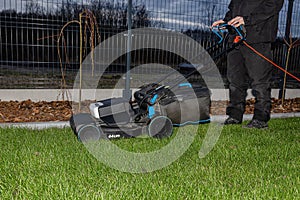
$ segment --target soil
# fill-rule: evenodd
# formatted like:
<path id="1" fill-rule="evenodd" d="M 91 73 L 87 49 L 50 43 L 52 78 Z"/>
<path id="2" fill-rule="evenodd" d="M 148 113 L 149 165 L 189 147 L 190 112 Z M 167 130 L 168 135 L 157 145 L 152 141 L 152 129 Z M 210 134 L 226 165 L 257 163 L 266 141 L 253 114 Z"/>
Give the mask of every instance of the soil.
<path id="1" fill-rule="evenodd" d="M 30 100 L 24 101 L 0 101 L 0 123 L 8 123 L 31 122 L 64 121 L 69 120 L 73 112 L 76 112 L 75 109 L 78 105 L 72 105 L 72 103 L 67 101 L 59 101 L 45 102 L 47 101 L 34 102 Z M 282 104 L 281 100 L 276 99 L 272 99 L 272 113 L 279 113 L 300 112 L 300 98 L 293 99 L 287 99 Z M 216 115 L 221 114 L 225 114 L 225 109 L 228 102 L 226 101 L 213 101 L 211 107 L 211 114 Z M 254 110 L 254 99 L 247 100 L 246 109 L 246 114 L 252 114 Z M 82 112 L 88 112 L 88 106 L 91 102 L 90 101 L 82 103 Z"/>

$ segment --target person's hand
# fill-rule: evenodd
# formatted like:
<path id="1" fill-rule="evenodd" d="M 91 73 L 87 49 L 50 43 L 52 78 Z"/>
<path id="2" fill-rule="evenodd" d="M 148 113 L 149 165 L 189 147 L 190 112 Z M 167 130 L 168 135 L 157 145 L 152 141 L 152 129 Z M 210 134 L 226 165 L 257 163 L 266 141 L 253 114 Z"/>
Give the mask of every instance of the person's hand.
<path id="1" fill-rule="evenodd" d="M 242 25 L 246 25 L 245 24 L 243 17 L 239 16 L 238 16 L 234 18 L 229 21 L 228 24 L 229 25 L 236 27 L 238 27 Z"/>
<path id="2" fill-rule="evenodd" d="M 210 26 L 213 27 L 217 26 L 223 23 L 225 23 L 225 21 L 223 20 L 218 20 L 214 22 L 212 22 L 214 23 Z"/>

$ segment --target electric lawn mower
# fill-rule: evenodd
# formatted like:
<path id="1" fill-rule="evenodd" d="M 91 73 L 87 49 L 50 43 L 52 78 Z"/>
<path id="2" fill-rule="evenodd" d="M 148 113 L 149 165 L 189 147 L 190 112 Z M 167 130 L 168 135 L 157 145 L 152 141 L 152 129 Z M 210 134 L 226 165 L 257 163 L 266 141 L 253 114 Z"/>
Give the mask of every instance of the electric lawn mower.
<path id="1" fill-rule="evenodd" d="M 172 136 L 173 126 L 183 126 L 189 124 L 197 124 L 210 122 L 210 90 L 206 87 L 192 84 L 188 82 L 181 82 L 199 70 L 195 68 L 190 72 L 186 73 L 182 78 L 170 82 L 166 84 L 161 84 L 165 77 L 159 81 L 141 86 L 133 95 L 130 100 L 123 98 L 113 98 L 102 100 L 89 105 L 90 113 L 84 113 L 74 114 L 69 121 L 72 129 L 80 141 L 95 141 L 103 138 L 110 139 L 136 137 L 146 133 L 151 137 L 155 137 L 160 138 Z M 214 59 L 218 58 L 238 45 L 245 39 L 245 33 L 242 27 L 236 28 L 226 24 L 211 28 L 214 34 L 215 33 L 219 39 L 218 43 L 206 50 L 210 50 L 219 45 L 224 43 L 229 34 L 236 35 L 239 39 L 234 42 L 232 46 L 222 45 L 227 47 L 221 53 L 214 57 Z"/>

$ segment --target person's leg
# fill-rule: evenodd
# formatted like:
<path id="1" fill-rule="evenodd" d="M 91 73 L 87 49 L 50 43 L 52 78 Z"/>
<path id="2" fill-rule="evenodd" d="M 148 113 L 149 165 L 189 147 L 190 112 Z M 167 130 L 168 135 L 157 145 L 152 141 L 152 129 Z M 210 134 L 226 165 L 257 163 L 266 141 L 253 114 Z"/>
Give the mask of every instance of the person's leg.
<path id="1" fill-rule="evenodd" d="M 227 105 L 226 113 L 228 116 L 235 119 L 240 123 L 242 122 L 243 116 L 245 109 L 245 102 L 247 94 L 248 82 L 248 77 L 247 70 L 244 64 L 245 61 L 239 49 L 235 49 L 228 54 L 227 61 L 227 76 L 229 83 L 229 95 L 230 101 L 228 107 Z"/>
<path id="2" fill-rule="evenodd" d="M 264 122 L 268 122 L 270 118 L 271 104 L 271 87 L 272 69 L 273 71 L 272 65 L 249 49 L 244 46 L 242 51 L 244 56 L 246 60 L 246 66 L 248 70 L 249 75 L 252 80 L 252 92 L 256 100 L 254 113 L 253 120 L 256 120 Z M 268 58 L 272 58 L 271 47 L 271 43 L 261 43 L 259 44 L 254 44 L 251 46 Z"/>

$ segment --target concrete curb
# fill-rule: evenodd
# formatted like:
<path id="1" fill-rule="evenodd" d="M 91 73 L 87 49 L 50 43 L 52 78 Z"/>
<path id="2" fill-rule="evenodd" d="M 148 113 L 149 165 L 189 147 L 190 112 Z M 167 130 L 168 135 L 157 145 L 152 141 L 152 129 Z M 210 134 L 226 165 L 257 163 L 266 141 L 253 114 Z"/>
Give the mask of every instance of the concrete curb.
<path id="1" fill-rule="evenodd" d="M 296 112 L 298 113 L 275 113 L 271 114 L 271 119 L 289 118 L 300 117 L 300 112 Z M 226 115 L 213 115 L 215 116 L 211 116 L 211 121 L 214 122 L 224 122 L 227 117 Z M 243 116 L 243 120 L 251 120 L 253 116 L 253 114 L 246 114 Z"/>
<path id="2" fill-rule="evenodd" d="M 2 101 L 7 101 L 14 100 L 21 101 L 30 99 L 35 102 L 36 101 L 51 101 L 62 100 L 61 90 L 57 89 L 31 89 L 33 90 L 27 89 L 0 89 L 1 96 L 0 99 Z M 121 89 L 83 89 L 82 92 L 82 100 L 100 100 L 115 97 L 121 97 L 123 90 Z M 229 89 L 211 89 L 212 94 L 211 99 L 216 101 L 221 100 L 229 100 Z M 300 89 L 286 89 L 286 99 L 288 99 L 300 97 Z M 78 102 L 79 90 L 69 90 L 71 98 L 69 100 L 73 101 Z M 277 89 L 272 89 L 272 97 L 278 98 L 279 90 Z M 247 99 L 253 98 L 251 91 L 252 90 L 248 90 Z M 133 92 L 138 89 L 133 88 L 132 90 Z"/>
<path id="3" fill-rule="evenodd" d="M 14 127 L 15 128 L 25 128 L 41 130 L 41 129 L 54 128 L 61 128 L 70 127 L 70 125 L 68 121 L 63 121 L 59 122 L 34 122 L 16 123 L 1 123 L 0 126 L 2 128 Z"/>
<path id="4" fill-rule="evenodd" d="M 68 121 L 62 121 L 60 122 L 38 122 L 18 123 L 0 123 L 0 128 L 6 128 L 10 127 L 19 128 L 26 128 L 38 130 L 52 128 L 61 128 L 70 127 L 70 125 Z M 300 112 L 296 112 L 298 113 L 277 113 L 271 114 L 271 119 L 286 118 L 300 117 Z M 227 117 L 226 115 L 213 115 L 215 116 L 211 116 L 211 121 L 214 122 L 224 122 Z M 251 120 L 253 115 L 251 114 L 245 114 L 244 116 L 244 120 Z"/>

